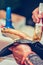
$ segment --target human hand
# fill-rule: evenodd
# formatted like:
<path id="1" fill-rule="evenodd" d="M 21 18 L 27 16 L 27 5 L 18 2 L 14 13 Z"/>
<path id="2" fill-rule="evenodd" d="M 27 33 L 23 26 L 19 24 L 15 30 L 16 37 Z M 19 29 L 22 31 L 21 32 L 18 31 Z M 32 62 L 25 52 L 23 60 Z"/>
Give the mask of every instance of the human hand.
<path id="1" fill-rule="evenodd" d="M 39 23 L 41 18 L 43 18 L 43 13 L 39 14 L 39 8 L 37 8 L 32 12 L 32 16 L 33 22 L 38 23 Z"/>
<path id="2" fill-rule="evenodd" d="M 22 65 L 22 64 L 27 56 L 32 53 L 34 53 L 30 50 L 32 49 L 26 44 L 20 44 L 14 47 L 11 47 L 10 49 L 13 53 L 13 55 L 18 64 Z M 30 61 L 30 60 L 27 61 L 30 63 L 28 64 L 33 65 Z"/>

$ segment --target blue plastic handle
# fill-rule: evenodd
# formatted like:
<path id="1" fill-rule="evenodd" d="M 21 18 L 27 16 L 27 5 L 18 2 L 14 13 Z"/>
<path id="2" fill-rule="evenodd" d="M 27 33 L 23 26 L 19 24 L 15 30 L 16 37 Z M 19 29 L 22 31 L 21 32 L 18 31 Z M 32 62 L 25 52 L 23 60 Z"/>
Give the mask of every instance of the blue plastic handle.
<path id="1" fill-rule="evenodd" d="M 6 12 L 6 23 L 5 27 L 8 28 L 15 28 L 12 26 L 11 15 L 11 7 L 7 7 Z"/>

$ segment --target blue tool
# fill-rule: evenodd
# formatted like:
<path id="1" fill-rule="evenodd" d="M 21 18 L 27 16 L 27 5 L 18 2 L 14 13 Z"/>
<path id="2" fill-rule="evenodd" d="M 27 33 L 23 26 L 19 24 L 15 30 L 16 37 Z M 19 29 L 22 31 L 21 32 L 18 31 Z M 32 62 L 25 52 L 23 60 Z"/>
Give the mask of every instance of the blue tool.
<path id="1" fill-rule="evenodd" d="M 6 12 L 6 23 L 5 27 L 8 28 L 13 28 L 14 29 L 13 25 L 12 27 L 11 15 L 11 7 L 7 7 Z"/>

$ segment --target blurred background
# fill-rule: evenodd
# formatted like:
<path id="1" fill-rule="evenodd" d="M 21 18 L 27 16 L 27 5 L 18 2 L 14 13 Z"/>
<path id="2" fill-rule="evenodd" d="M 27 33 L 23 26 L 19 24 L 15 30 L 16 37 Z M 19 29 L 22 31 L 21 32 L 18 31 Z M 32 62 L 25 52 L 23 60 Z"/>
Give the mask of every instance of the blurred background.
<path id="1" fill-rule="evenodd" d="M 26 24 L 29 25 L 27 24 L 34 26 L 34 23 L 30 21 L 32 13 L 32 12 L 39 4 L 39 0 L 0 0 L 0 10 L 4 9 L 5 11 L 6 9 L 6 7 L 10 6 L 12 8 L 12 12 L 26 17 L 26 22 L 27 20 Z M 31 22 L 28 22 L 29 21 Z"/>

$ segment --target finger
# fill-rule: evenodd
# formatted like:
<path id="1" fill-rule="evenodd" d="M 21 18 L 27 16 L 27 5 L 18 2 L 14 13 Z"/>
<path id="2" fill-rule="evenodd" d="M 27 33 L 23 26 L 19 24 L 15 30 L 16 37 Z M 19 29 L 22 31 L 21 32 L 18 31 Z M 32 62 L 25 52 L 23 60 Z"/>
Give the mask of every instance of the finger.
<path id="1" fill-rule="evenodd" d="M 32 17 L 34 17 L 33 21 L 35 18 L 36 21 L 34 22 L 39 22 L 39 16 L 38 18 L 39 13 L 39 9 L 37 7 L 32 13 Z"/>
<path id="2" fill-rule="evenodd" d="M 43 11 L 40 15 L 39 10 L 39 8 L 37 8 L 31 13 L 37 18 L 35 19 L 40 18 L 42 18 L 43 16 Z"/>
<path id="3" fill-rule="evenodd" d="M 36 22 L 36 20 L 33 14 L 32 16 L 33 22 L 37 23 Z"/>
<path id="4" fill-rule="evenodd" d="M 36 8 L 32 13 L 32 14 L 36 14 L 37 13 L 38 15 L 39 11 L 39 8 Z"/>
<path id="5" fill-rule="evenodd" d="M 39 21 L 41 17 L 42 16 L 36 13 L 33 15 L 33 16 L 35 20 L 35 22 L 39 23 Z"/>
<path id="6" fill-rule="evenodd" d="M 25 58 L 24 56 L 21 62 L 22 65 L 23 63 L 25 59 Z"/>
<path id="7" fill-rule="evenodd" d="M 27 64 L 25 61 L 25 65 L 28 65 L 30 64 Z"/>
<path id="8" fill-rule="evenodd" d="M 32 16 L 33 22 L 38 23 L 39 22 L 39 18 L 38 21 L 33 14 Z"/>
<path id="9" fill-rule="evenodd" d="M 33 22 L 38 23 L 39 23 L 41 18 L 43 18 L 43 16 L 39 14 L 36 19 L 36 16 L 32 15 Z"/>
<path id="10" fill-rule="evenodd" d="M 27 58 L 26 59 L 26 60 L 29 65 L 33 65 L 31 61 Z"/>
<path id="11" fill-rule="evenodd" d="M 42 14 L 38 14 L 38 17 L 39 19 L 42 18 Z"/>

